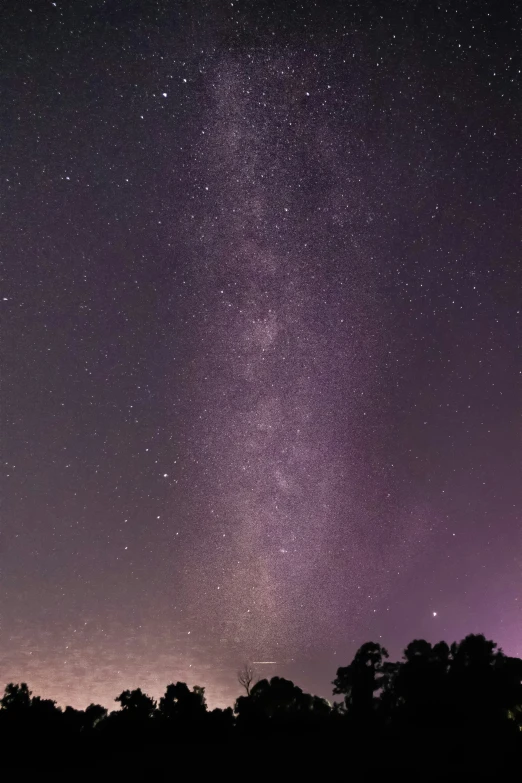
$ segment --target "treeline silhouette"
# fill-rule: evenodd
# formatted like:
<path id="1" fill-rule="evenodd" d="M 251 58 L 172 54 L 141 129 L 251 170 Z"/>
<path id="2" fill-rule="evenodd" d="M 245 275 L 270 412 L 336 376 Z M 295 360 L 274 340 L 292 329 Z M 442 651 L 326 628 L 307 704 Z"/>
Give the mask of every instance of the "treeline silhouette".
<path id="1" fill-rule="evenodd" d="M 415 763 L 449 769 L 454 765 L 480 765 L 485 769 L 500 769 L 508 763 L 518 764 L 522 779 L 522 660 L 508 656 L 482 635 L 469 635 L 459 643 L 433 645 L 423 640 L 414 640 L 406 647 L 401 661 L 391 663 L 386 649 L 373 641 L 361 646 L 350 664 L 337 670 L 332 693 L 343 698 L 331 704 L 326 699 L 303 692 L 295 683 L 280 677 L 258 680 L 247 664 L 237 678 L 245 693 L 237 698 L 233 708 L 208 710 L 203 686 L 190 688 L 183 682 L 170 683 L 158 702 L 140 689 L 122 691 L 115 699 L 120 708 L 111 712 L 95 703 L 80 711 L 69 706 L 62 709 L 52 700 L 33 696 L 26 683 L 7 685 L 0 703 L 0 741 L 21 763 L 20 751 L 38 754 L 38 759 L 66 758 L 70 764 L 88 764 L 106 757 L 158 756 L 158 749 L 174 746 L 219 744 L 233 748 L 258 743 L 269 750 L 278 747 L 302 757 L 305 748 L 328 748 L 339 757 L 347 753 L 352 765 L 384 768 Z"/>

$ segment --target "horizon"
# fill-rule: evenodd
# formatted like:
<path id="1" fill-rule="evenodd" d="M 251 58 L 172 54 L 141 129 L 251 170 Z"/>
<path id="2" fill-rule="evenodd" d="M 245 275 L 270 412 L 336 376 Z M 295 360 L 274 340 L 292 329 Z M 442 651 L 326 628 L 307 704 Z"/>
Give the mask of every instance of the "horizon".
<path id="1" fill-rule="evenodd" d="M 244 688 L 238 683 L 238 671 L 246 661 L 240 661 L 235 669 L 227 669 L 221 666 L 218 670 L 226 673 L 225 687 L 213 684 L 209 685 L 190 670 L 186 677 L 174 675 L 166 678 L 164 682 L 159 683 L 160 675 L 145 677 L 145 682 L 151 682 L 151 687 L 147 687 L 143 682 L 138 682 L 135 677 L 125 685 L 125 677 L 122 672 L 118 679 L 119 685 L 114 694 L 104 699 L 100 697 L 93 698 L 87 697 L 75 702 L 70 699 L 60 700 L 56 695 L 38 688 L 22 678 L 7 678 L 5 685 L 9 682 L 19 683 L 25 681 L 34 695 L 53 699 L 63 710 L 67 705 L 79 709 L 84 709 L 91 703 L 101 704 L 110 711 L 119 711 L 122 707 L 113 707 L 116 697 L 122 690 L 139 688 L 157 701 L 164 694 L 166 686 L 170 683 L 179 681 L 184 682 L 191 688 L 196 685 L 205 688 L 205 698 L 209 709 L 233 707 L 238 696 L 243 695 Z M 277 668 L 278 664 L 271 664 L 267 674 L 254 667 L 264 665 L 251 661 L 257 680 L 270 679 L 274 676 L 290 679 L 305 692 L 309 692 L 327 700 L 331 705 L 336 701 L 333 691 L 333 681 L 338 668 L 349 664 L 351 659 L 336 662 L 336 668 L 328 679 L 330 686 L 329 694 L 322 690 L 310 690 L 297 679 L 293 680 L 286 674 L 288 668 Z M 379 641 L 388 652 L 390 661 L 403 661 L 402 653 L 407 643 L 398 655 L 394 655 L 383 639 Z M 511 652 L 503 648 L 501 644 L 497 643 L 497 650 L 511 657 L 522 658 L 522 655 Z M 445 639 L 425 639 L 433 645 L 440 641 L 448 641 Z M 465 636 L 447 642 L 450 646 L 453 641 L 460 642 Z M 326 681 L 323 676 L 324 687 L 326 687 Z M 476 635 L 481 631 L 474 631 Z M 232 695 L 235 688 L 236 694 Z"/>

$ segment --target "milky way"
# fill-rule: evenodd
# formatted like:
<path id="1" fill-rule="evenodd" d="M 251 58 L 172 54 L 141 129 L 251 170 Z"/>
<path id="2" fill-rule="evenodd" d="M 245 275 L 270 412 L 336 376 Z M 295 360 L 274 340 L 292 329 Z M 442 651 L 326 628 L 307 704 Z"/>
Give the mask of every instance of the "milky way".
<path id="1" fill-rule="evenodd" d="M 199 379 L 205 411 L 194 441 L 208 467 L 206 485 L 211 523 L 223 530 L 223 545 L 214 550 L 214 564 L 205 577 L 204 605 L 214 591 L 213 606 L 247 657 L 280 655 L 286 658 L 318 635 L 331 634 L 348 610 L 352 616 L 360 611 L 360 591 L 381 597 L 405 534 L 394 514 L 386 520 L 389 539 L 387 550 L 379 554 L 380 534 L 373 518 L 383 511 L 370 508 L 387 484 L 387 470 L 377 459 L 372 499 L 362 497 L 361 487 L 375 448 L 380 444 L 378 415 L 366 426 L 367 407 L 379 400 L 378 374 L 385 357 L 385 328 L 390 326 L 380 303 L 376 272 L 365 230 L 373 217 L 354 182 L 360 182 L 364 146 L 358 138 L 342 138 L 332 125 L 327 93 L 322 88 L 314 102 L 307 79 L 298 75 L 306 58 L 275 53 L 271 56 L 255 55 L 218 63 L 213 75 L 208 121 L 202 121 L 202 133 L 210 138 L 201 145 L 202 171 L 198 182 L 207 194 L 206 224 L 195 214 L 195 232 L 200 231 L 205 268 L 201 286 L 214 285 L 215 301 L 209 312 Z M 333 252 L 320 236 L 329 222 L 330 241 L 338 246 Z M 320 204 L 309 197 L 321 187 Z M 341 552 L 344 563 L 334 562 Z"/>
<path id="2" fill-rule="evenodd" d="M 512 654 L 522 654 L 521 383 L 519 224 L 515 197 L 520 179 L 518 39 L 516 11 L 484 3 L 481 8 L 391 9 L 388 4 L 186 3 L 177 8 L 136 2 L 120 9 L 109 2 L 90 9 L 49 4 L 4 13 L 5 43 L 2 254 L 7 267 L 4 304 L 4 514 L 0 542 L 3 595 L 1 658 L 3 680 L 27 680 L 34 691 L 73 705 L 111 701 L 123 688 L 139 686 L 157 696 L 172 679 L 205 685 L 211 704 L 231 703 L 238 692 L 235 672 L 245 660 L 328 696 L 335 671 L 369 638 L 386 644 L 395 656 L 414 637 L 451 641 L 473 631 L 489 634 Z"/>

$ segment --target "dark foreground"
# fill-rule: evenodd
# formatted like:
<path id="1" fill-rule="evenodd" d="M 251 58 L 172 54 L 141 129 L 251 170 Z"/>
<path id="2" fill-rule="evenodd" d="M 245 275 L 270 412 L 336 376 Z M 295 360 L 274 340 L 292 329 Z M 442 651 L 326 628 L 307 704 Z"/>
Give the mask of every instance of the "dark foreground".
<path id="1" fill-rule="evenodd" d="M 440 731 L 428 736 L 413 733 L 408 737 L 376 735 L 372 737 L 346 736 L 316 738 L 307 734 L 300 737 L 270 736 L 261 739 L 246 735 L 229 741 L 211 742 L 180 741 L 156 743 L 140 746 L 123 743 L 116 747 L 75 744 L 67 748 L 33 747 L 2 747 L 3 770 L 19 780 L 62 775 L 76 779 L 146 780 L 158 775 L 163 779 L 224 779 L 319 780 L 340 779 L 348 781 L 416 780 L 423 781 L 522 780 L 522 735 L 502 738 L 484 735 L 473 737 L 450 737 Z"/>

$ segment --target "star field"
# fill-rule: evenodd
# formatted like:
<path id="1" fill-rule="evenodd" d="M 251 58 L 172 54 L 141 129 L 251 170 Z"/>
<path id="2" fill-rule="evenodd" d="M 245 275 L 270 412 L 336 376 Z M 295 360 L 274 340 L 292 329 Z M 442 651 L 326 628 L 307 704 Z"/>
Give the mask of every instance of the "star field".
<path id="1" fill-rule="evenodd" d="M 206 686 L 210 705 L 231 703 L 237 694 L 236 671 L 245 659 L 329 697 L 334 673 L 365 640 L 383 641 L 394 656 L 413 638 L 453 641 L 473 632 L 488 634 L 511 655 L 522 655 L 521 311 L 520 216 L 520 10 L 515 3 L 397 3 L 101 2 L 66 4 L 58 0 L 3 8 L 2 131 L 3 384 L 0 658 L 3 681 L 27 681 L 34 692 L 80 708 L 94 701 L 110 706 L 121 689 L 139 687 L 157 696 L 173 678 Z"/>

